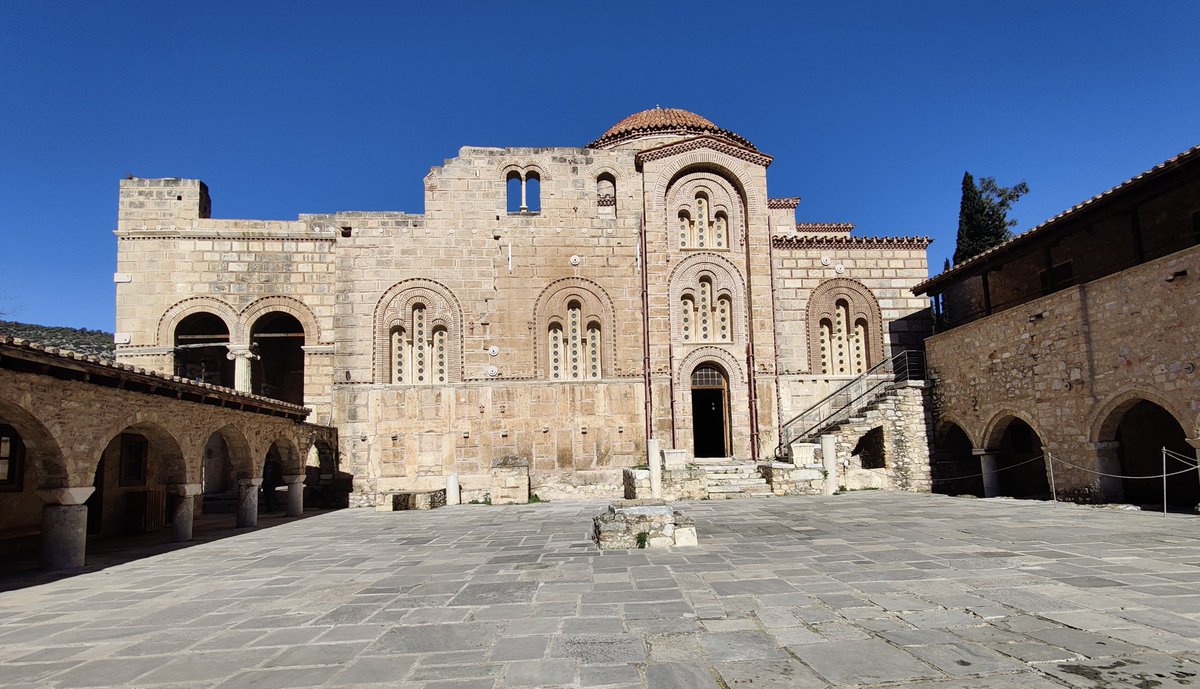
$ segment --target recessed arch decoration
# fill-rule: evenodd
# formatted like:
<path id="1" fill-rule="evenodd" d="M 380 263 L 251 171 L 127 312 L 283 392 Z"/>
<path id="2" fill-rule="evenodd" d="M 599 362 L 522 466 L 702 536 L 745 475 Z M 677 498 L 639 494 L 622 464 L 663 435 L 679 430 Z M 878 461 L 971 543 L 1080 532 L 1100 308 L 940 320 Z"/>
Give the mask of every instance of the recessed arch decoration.
<path id="1" fill-rule="evenodd" d="M 882 318 L 879 305 L 871 291 L 860 282 L 847 278 L 835 278 L 824 281 L 810 294 L 806 311 L 806 321 L 809 340 L 810 371 L 815 374 L 836 375 L 858 375 L 883 360 L 884 352 Z"/>
<path id="2" fill-rule="evenodd" d="M 732 247 L 741 247 L 745 231 L 745 214 L 744 201 L 735 184 L 720 174 L 699 168 L 680 177 L 668 189 L 666 203 L 670 245 L 685 250 L 702 250 L 726 252 Z"/>
<path id="3" fill-rule="evenodd" d="M 655 184 L 654 190 L 650 200 L 650 212 L 660 212 L 667 203 L 668 192 L 686 176 L 693 173 L 708 173 L 726 180 L 743 200 L 748 217 L 763 217 L 767 212 L 766 200 L 760 193 L 753 178 L 763 173 L 756 166 L 714 149 L 699 147 L 670 159 L 665 165 Z"/>
<path id="4" fill-rule="evenodd" d="M 615 370 L 614 313 L 610 297 L 599 284 L 584 278 L 571 277 L 556 280 L 542 290 L 535 303 L 532 334 L 533 368 L 539 378 L 551 380 L 571 380 L 602 379 L 606 372 Z M 571 377 L 568 362 L 563 360 L 559 378 L 554 378 L 555 338 L 560 336 L 559 351 L 564 358 L 570 355 L 570 330 L 573 319 L 584 340 L 580 342 L 587 359 L 578 376 Z M 592 354 L 595 354 L 595 375 L 592 374 Z"/>
<path id="5" fill-rule="evenodd" d="M 375 382 L 401 384 L 430 384 L 458 382 L 462 380 L 462 317 L 459 302 L 448 287 L 432 280 L 415 278 L 395 284 L 385 292 L 377 304 L 374 318 L 375 324 L 374 364 Z M 423 357 L 428 356 L 428 375 L 418 382 L 413 374 L 417 354 L 422 357 L 421 365 L 427 365 Z"/>

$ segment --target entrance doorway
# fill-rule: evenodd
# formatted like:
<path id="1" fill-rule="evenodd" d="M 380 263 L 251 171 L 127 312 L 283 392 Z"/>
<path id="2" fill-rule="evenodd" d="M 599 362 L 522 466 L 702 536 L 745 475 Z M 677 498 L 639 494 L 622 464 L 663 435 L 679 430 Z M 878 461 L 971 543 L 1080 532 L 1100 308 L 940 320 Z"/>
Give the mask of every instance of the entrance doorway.
<path id="1" fill-rule="evenodd" d="M 713 365 L 705 364 L 696 368 L 691 375 L 691 388 L 694 446 L 694 456 L 698 458 L 705 457 L 729 457 L 729 440 L 728 383 L 725 374 Z"/>

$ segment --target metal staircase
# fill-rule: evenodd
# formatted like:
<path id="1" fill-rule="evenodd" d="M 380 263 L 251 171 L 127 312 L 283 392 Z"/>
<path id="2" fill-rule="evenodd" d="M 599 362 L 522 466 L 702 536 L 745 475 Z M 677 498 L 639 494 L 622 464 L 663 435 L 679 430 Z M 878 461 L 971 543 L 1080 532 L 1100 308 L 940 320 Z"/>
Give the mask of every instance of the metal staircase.
<path id="1" fill-rule="evenodd" d="M 859 376 L 846 383 L 784 424 L 779 445 L 776 449 L 776 456 L 783 461 L 791 461 L 791 446 L 797 442 L 816 442 L 820 436 L 868 410 L 899 382 L 924 379 L 924 353 L 917 350 L 904 350 L 877 364 Z"/>

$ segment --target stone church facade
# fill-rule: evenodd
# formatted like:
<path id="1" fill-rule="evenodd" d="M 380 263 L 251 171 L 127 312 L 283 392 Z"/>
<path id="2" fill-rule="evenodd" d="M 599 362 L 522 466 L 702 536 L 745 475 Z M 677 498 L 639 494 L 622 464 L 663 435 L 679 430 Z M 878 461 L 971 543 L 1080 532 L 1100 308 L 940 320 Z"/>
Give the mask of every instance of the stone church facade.
<path id="1" fill-rule="evenodd" d="M 397 491 L 441 488 L 456 475 L 467 498 L 487 492 L 492 460 L 509 454 L 528 458 L 534 492 L 544 497 L 620 495 L 622 469 L 645 463 L 648 439 L 695 456 L 766 462 L 775 456 L 783 423 L 837 386 L 905 348 L 918 348 L 928 329 L 927 301 L 910 291 L 927 276 L 926 237 L 856 237 L 850 224 L 796 222 L 797 198 L 768 197 L 766 172 L 773 159 L 742 137 L 686 110 L 654 109 L 628 116 L 584 148 L 465 148 L 425 176 L 425 213 L 347 212 L 302 215 L 291 221 L 213 219 L 208 188 L 199 180 L 130 178 L 120 182 L 117 282 L 117 357 L 122 362 L 305 405 L 314 411 L 309 421 L 338 427 L 342 468 L 354 475 L 356 504 L 372 504 Z"/>

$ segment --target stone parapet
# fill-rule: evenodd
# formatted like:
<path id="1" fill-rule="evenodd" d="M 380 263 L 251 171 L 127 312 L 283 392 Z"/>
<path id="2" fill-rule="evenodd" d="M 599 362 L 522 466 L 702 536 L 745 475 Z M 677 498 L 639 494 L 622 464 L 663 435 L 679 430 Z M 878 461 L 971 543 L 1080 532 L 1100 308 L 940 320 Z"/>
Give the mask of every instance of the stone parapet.
<path id="1" fill-rule="evenodd" d="M 825 472 L 818 466 L 799 466 L 792 464 L 774 462 L 772 463 L 759 464 L 759 471 L 769 484 L 774 495 L 822 495 L 825 491 Z"/>

